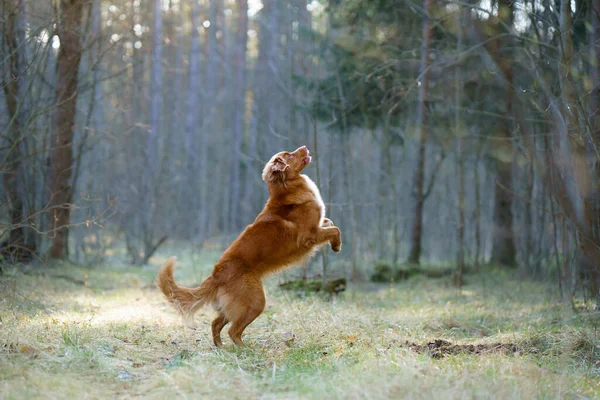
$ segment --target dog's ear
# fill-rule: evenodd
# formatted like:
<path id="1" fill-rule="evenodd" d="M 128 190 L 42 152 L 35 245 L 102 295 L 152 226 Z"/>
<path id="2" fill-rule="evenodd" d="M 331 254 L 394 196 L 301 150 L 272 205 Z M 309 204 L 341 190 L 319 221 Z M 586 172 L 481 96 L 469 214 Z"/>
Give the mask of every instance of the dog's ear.
<path id="1" fill-rule="evenodd" d="M 286 175 L 286 170 L 289 166 L 282 157 L 278 156 L 271 160 L 265 167 L 263 171 L 262 178 L 266 183 L 273 182 L 278 182 L 276 181 L 284 182 Z"/>

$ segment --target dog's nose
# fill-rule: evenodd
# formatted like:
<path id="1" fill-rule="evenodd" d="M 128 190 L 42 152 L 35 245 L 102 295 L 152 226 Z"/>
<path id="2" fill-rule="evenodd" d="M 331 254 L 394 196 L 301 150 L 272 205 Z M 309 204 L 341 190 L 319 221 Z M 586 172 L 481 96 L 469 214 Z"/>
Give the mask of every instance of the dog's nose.
<path id="1" fill-rule="evenodd" d="M 303 150 L 307 150 L 307 148 L 305 145 L 300 148 Z"/>

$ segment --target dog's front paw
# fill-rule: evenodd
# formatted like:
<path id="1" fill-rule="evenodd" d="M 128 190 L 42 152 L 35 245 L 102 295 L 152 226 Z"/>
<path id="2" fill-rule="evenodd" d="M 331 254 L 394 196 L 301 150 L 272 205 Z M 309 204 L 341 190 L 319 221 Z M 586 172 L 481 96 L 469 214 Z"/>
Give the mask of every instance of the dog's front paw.
<path id="1" fill-rule="evenodd" d="M 328 218 L 324 218 L 322 225 L 322 227 L 330 227 L 334 226 L 334 223 Z"/>
<path id="2" fill-rule="evenodd" d="M 331 241 L 331 247 L 334 252 L 339 253 L 341 250 L 342 244 L 341 240 Z"/>

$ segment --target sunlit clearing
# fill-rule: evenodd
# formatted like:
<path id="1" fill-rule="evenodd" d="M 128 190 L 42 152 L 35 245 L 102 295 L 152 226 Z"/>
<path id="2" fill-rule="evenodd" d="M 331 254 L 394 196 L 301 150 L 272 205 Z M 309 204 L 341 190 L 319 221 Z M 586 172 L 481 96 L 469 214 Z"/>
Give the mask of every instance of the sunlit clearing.
<path id="1" fill-rule="evenodd" d="M 142 304 L 137 302 L 130 305 L 125 305 L 99 313 L 92 321 L 94 324 L 102 324 L 110 322 L 132 322 L 147 319 L 152 319 L 152 317 L 156 315 L 156 305 Z"/>

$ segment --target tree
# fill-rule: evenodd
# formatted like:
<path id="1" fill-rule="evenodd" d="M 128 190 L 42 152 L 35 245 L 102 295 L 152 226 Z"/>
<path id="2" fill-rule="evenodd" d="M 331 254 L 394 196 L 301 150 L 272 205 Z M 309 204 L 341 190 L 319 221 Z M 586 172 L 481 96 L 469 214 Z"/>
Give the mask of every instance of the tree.
<path id="1" fill-rule="evenodd" d="M 564 129 L 558 129 L 562 137 L 561 143 L 564 150 L 570 147 L 570 164 L 565 167 L 569 170 L 568 174 L 573 176 L 576 186 L 575 191 L 569 189 L 568 182 L 563 188 L 563 192 L 573 203 L 574 218 L 579 221 L 577 228 L 578 239 L 581 247 L 579 253 L 580 270 L 590 278 L 591 290 L 591 295 L 595 297 L 600 296 L 600 245 L 594 224 L 597 219 L 598 213 L 593 187 L 594 173 L 588 159 L 586 151 L 586 144 L 579 133 L 582 128 L 577 110 L 578 106 L 575 92 L 576 88 L 573 75 L 573 46 L 572 31 L 573 27 L 570 1 L 561 0 L 560 15 L 561 44 L 560 49 L 560 83 L 563 105 L 561 109 L 563 116 Z M 591 141 L 593 142 L 597 133 L 593 131 Z M 592 27 L 597 29 L 597 23 L 592 22 Z M 594 124 L 593 129 L 597 124 L 592 120 Z"/>
<path id="2" fill-rule="evenodd" d="M 589 13 L 591 21 L 590 42 L 590 69 L 589 73 L 592 89 L 590 94 L 589 111 L 591 132 L 590 136 L 586 142 L 588 158 L 595 159 L 595 168 L 591 171 L 592 186 L 589 194 L 585 200 L 586 216 L 590 226 L 588 230 L 592 237 L 584 242 L 584 248 L 587 266 L 596 282 L 592 286 L 592 295 L 596 295 L 598 303 L 600 303 L 600 268 L 597 262 L 594 266 L 594 260 L 598 260 L 600 243 L 600 161 L 598 155 L 600 151 L 600 65 L 599 61 L 600 51 L 600 0 L 592 0 Z"/>
<path id="3" fill-rule="evenodd" d="M 423 226 L 423 209 L 426 196 L 424 186 L 426 154 L 425 152 L 427 139 L 427 105 L 429 93 L 429 81 L 430 51 L 432 32 L 431 14 L 432 10 L 432 0 L 425 0 L 424 5 L 424 13 L 422 36 L 421 59 L 421 77 L 419 89 L 419 97 L 417 105 L 417 117 L 416 122 L 418 134 L 418 150 L 415 168 L 413 173 L 412 186 L 413 205 L 412 207 L 411 246 L 408 258 L 409 263 L 419 264 L 421 253 L 421 246 Z"/>
<path id="4" fill-rule="evenodd" d="M 68 255 L 68 227 L 70 223 L 72 193 L 71 178 L 73 159 L 73 136 L 75 127 L 76 107 L 78 95 L 77 87 L 79 67 L 82 54 L 82 16 L 84 4 L 82 0 L 60 0 L 57 30 L 60 41 L 60 47 L 57 59 L 57 81 L 55 99 L 57 106 L 56 121 L 52 146 L 51 167 L 52 171 L 50 184 L 51 194 L 51 209 L 54 228 L 54 235 L 49 252 L 50 258 L 57 259 L 62 258 Z"/>
<path id="5" fill-rule="evenodd" d="M 159 136 L 162 132 L 162 91 L 163 87 L 162 64 L 163 34 L 162 0 L 154 0 L 153 5 L 152 53 L 151 68 L 151 77 L 150 110 L 149 114 L 150 120 L 150 127 L 147 143 L 146 164 L 145 194 L 150 203 L 149 215 L 152 215 L 155 207 L 154 198 L 159 172 L 158 167 L 160 166 L 159 153 Z"/>
<path id="6" fill-rule="evenodd" d="M 199 116 L 201 91 L 200 84 L 200 60 L 201 52 L 200 31 L 201 27 L 200 20 L 200 7 L 197 0 L 193 0 L 191 12 L 191 37 L 188 67 L 188 85 L 184 135 L 185 151 L 185 172 L 188 194 L 184 199 L 186 204 L 191 206 L 190 215 L 192 220 L 197 222 L 190 224 L 190 233 L 194 238 L 203 236 L 205 227 L 201 222 L 201 215 L 206 211 L 201 211 L 198 207 L 206 207 L 203 201 L 206 188 L 198 179 L 196 172 L 198 168 L 198 159 L 206 155 L 197 153 L 205 148 L 205 133 L 198 126 L 200 122 Z M 202 177 L 206 172 L 201 169 L 199 172 Z M 196 188 L 201 194 L 196 194 Z"/>
<path id="7" fill-rule="evenodd" d="M 492 252 L 490 262 L 513 267 L 517 265 L 515 240 L 513 224 L 512 203 L 512 145 L 511 141 L 512 135 L 512 121 L 513 91 L 512 84 L 513 76 L 510 31 L 513 24 L 513 12 L 514 2 L 510 0 L 500 0 L 498 4 L 499 26 L 498 38 L 492 42 L 492 52 L 496 54 L 499 68 L 505 80 L 505 93 L 504 100 L 505 104 L 504 115 L 499 122 L 499 131 L 496 138 L 503 153 L 496 154 L 496 166 L 497 172 L 495 189 L 492 243 Z M 507 34 L 503 37 L 499 36 L 501 32 Z"/>
<path id="8" fill-rule="evenodd" d="M 231 199 L 229 227 L 232 231 L 240 227 L 241 180 L 242 144 L 245 129 L 246 81 L 246 54 L 248 31 L 248 0 L 237 0 L 237 11 L 238 15 L 234 61 L 234 78 L 233 121 L 232 154 L 231 179 Z"/>
<path id="9" fill-rule="evenodd" d="M 457 240 L 458 244 L 457 253 L 457 271 L 455 284 L 460 287 L 463 283 L 463 276 L 465 268 L 465 227 L 466 223 L 465 212 L 466 203 L 465 186 L 464 149 L 464 137 L 465 133 L 461 132 L 462 128 L 460 113 L 460 107 L 462 100 L 462 95 L 461 91 L 462 87 L 461 69 L 456 67 L 455 74 L 455 104 L 456 108 L 455 115 L 455 134 L 457 137 L 457 146 L 456 150 L 459 185 L 457 192 L 458 198 L 458 215 Z M 456 49 L 458 54 L 462 53 L 463 37 L 463 23 L 467 20 L 464 16 L 465 12 L 463 6 L 461 5 L 457 14 L 457 38 Z"/>
<path id="10" fill-rule="evenodd" d="M 163 132 L 162 128 L 163 104 L 162 100 L 163 94 L 162 52 L 163 48 L 163 23 L 162 0 L 154 0 L 153 5 L 152 54 L 151 67 L 151 87 L 149 116 L 150 120 L 149 133 L 146 144 L 146 166 L 144 170 L 143 179 L 144 206 L 142 219 L 143 223 L 143 259 L 137 260 L 134 256 L 134 263 L 146 264 L 158 247 L 168 238 L 164 233 L 158 240 L 154 238 L 156 230 L 155 217 L 159 195 L 160 175 L 162 171 L 160 170 L 161 162 L 159 147 L 160 136 Z"/>
<path id="11" fill-rule="evenodd" d="M 26 84 L 27 64 L 26 54 L 27 45 L 25 39 L 26 13 L 26 0 L 3 1 L 3 13 L 5 21 L 5 28 L 2 36 L 8 53 L 9 73 L 8 77 L 3 77 L 2 83 L 9 120 L 6 148 L 8 148 L 8 153 L 2 162 L 5 166 L 3 181 L 9 212 L 10 231 L 7 241 L 0 246 L 2 252 L 21 258 L 24 252 L 35 252 L 35 243 L 29 245 L 25 243 L 25 228 L 23 190 L 19 190 L 19 174 L 24 174 L 21 170 L 21 159 L 25 156 L 21 150 L 26 139 L 25 126 L 25 98 L 23 89 Z"/>

